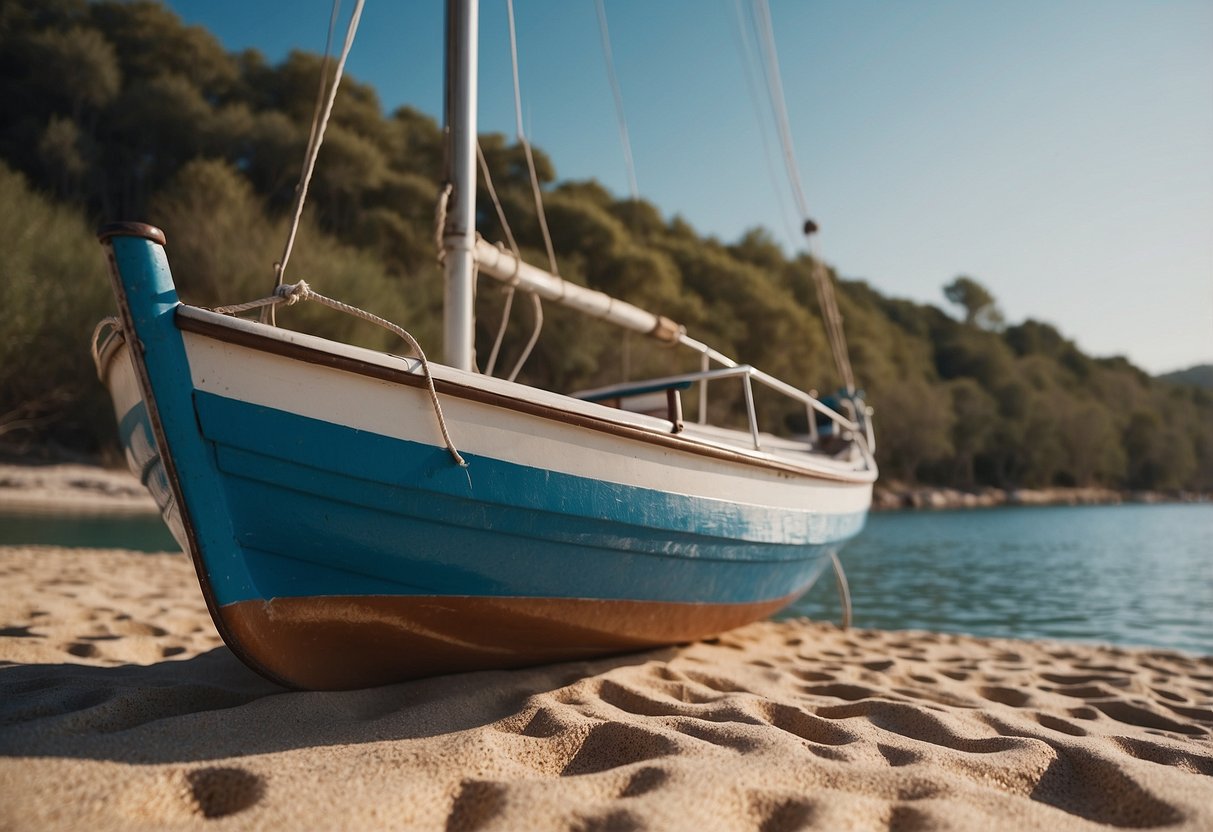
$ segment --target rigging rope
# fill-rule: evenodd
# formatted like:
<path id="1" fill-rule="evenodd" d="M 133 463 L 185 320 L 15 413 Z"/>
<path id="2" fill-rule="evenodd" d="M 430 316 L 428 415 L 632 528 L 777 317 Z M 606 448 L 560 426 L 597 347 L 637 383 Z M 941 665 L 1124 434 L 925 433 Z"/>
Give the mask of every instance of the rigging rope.
<path id="1" fill-rule="evenodd" d="M 549 262 L 551 274 L 561 280 L 545 212 L 532 149 L 523 126 L 516 30 L 512 0 L 507 0 L 507 9 L 517 138 L 524 151 L 538 222 L 543 238 Z M 517 264 L 522 262 L 521 254 L 495 189 L 488 166 L 481 147 L 477 142 L 477 157 L 485 182 Z M 534 292 L 528 292 L 531 298 L 534 314 L 534 323 L 531 335 L 506 379 L 514 382 L 531 354 L 541 333 L 544 319 L 541 299 Z M 517 283 L 510 283 L 508 289 L 502 317 L 485 372 L 491 375 L 494 371 L 512 308 Z M 436 234 L 441 252 L 442 231 L 445 225 L 447 192 L 440 199 L 436 217 Z"/>
<path id="2" fill-rule="evenodd" d="M 836 552 L 831 550 L 829 554 L 833 568 L 842 609 L 842 623 L 841 628 L 844 630 L 849 629 L 852 621 L 852 606 L 848 583 L 840 560 Z"/>
<path id="3" fill-rule="evenodd" d="M 539 295 L 530 291 L 529 295 L 532 301 L 533 312 L 535 319 L 531 336 L 506 379 L 511 382 L 515 381 L 525 363 L 536 345 L 543 327 L 544 317 L 542 302 Z"/>
<path id="4" fill-rule="evenodd" d="M 805 235 L 809 238 L 812 250 L 812 235 L 818 227 L 810 218 L 793 147 L 790 125 L 781 79 L 772 22 L 767 0 L 751 0 L 763 59 L 763 65 L 768 95 L 777 125 L 790 186 L 802 220 Z M 839 310 L 832 280 L 820 257 L 811 250 L 812 271 L 824 325 L 838 371 L 848 394 L 854 395 L 856 390 L 843 327 L 843 319 Z"/>
<path id="5" fill-rule="evenodd" d="M 823 322 L 839 374 L 849 395 L 855 395 L 856 388 L 845 335 L 843 328 L 843 319 L 837 305 L 833 282 L 823 261 L 814 249 L 810 251 L 811 266 L 819 304 L 822 312 Z"/>
<path id="6" fill-rule="evenodd" d="M 808 219 L 809 212 L 793 147 L 791 131 L 781 79 L 769 8 L 766 0 L 753 0 L 752 5 L 756 19 L 755 23 L 764 60 L 763 67 L 769 97 L 775 116 L 780 140 L 794 198 L 803 220 Z"/>
<path id="7" fill-rule="evenodd" d="M 336 95 L 353 42 L 364 4 L 364 0 L 357 0 L 348 24 L 344 43 L 331 85 L 328 85 L 328 65 L 330 48 L 341 0 L 334 0 L 324 58 L 322 62 L 321 80 L 300 181 L 296 188 L 296 197 L 291 224 L 282 257 L 275 265 L 275 287 L 281 287 L 296 237 L 311 178 L 335 100 Z M 276 324 L 275 306 L 270 305 L 262 315 L 263 322 Z"/>
<path id="8" fill-rule="evenodd" d="M 521 259 L 518 246 L 496 190 L 487 161 L 479 141 L 477 141 L 476 146 L 477 157 L 481 172 L 485 180 L 486 187 L 510 249 L 517 259 Z"/>
<path id="9" fill-rule="evenodd" d="M 478 140 L 476 146 L 478 161 L 487 189 L 510 248 L 515 257 L 516 263 L 522 262 L 519 251 L 503 208 L 499 199 L 484 154 Z M 493 345 L 484 371 L 485 375 L 493 375 L 496 363 L 508 324 L 516 289 L 516 268 L 515 279 L 505 286 L 505 299 L 501 318 Z"/>
<path id="10" fill-rule="evenodd" d="M 522 257 L 494 185 L 489 166 L 478 141 L 476 148 L 481 171 L 489 194 L 516 262 L 516 271 L 522 262 Z M 505 301 L 502 316 L 485 371 L 486 375 L 492 376 L 507 327 L 517 285 L 516 274 L 515 280 L 507 284 Z M 543 317 L 542 302 L 536 293 L 528 292 L 532 300 L 535 319 L 531 335 L 508 377 L 508 381 L 514 381 L 536 344 L 543 327 Z"/>
<path id="11" fill-rule="evenodd" d="M 374 314 L 313 291 L 305 281 L 292 284 L 282 284 L 276 287 L 272 295 L 245 303 L 216 307 L 210 310 L 220 314 L 233 315 L 259 308 L 272 308 L 280 304 L 293 305 L 301 300 L 313 301 L 377 325 L 395 334 L 407 343 L 419 359 L 439 428 L 448 453 L 460 467 L 467 468 L 468 464 L 453 444 L 438 397 L 428 361 L 419 343 L 413 336 L 401 327 Z"/>
<path id="12" fill-rule="evenodd" d="M 613 60 L 604 0 L 596 0 L 596 8 L 601 42 L 609 80 L 612 91 L 628 177 L 631 196 L 634 201 L 639 200 L 639 191 L 621 90 Z"/>
<path id="13" fill-rule="evenodd" d="M 752 28 L 747 21 L 742 0 L 735 0 L 734 7 L 738 41 L 745 73 L 751 107 L 760 133 L 764 164 L 773 193 L 780 194 L 781 189 L 775 168 L 771 146 L 770 127 L 761 110 L 758 77 L 760 70 L 757 65 L 753 40 Z M 793 249 L 797 245 L 800 234 L 788 211 L 785 199 L 775 199 L 789 244 Z"/>
<path id="14" fill-rule="evenodd" d="M 542 196 L 530 143 L 526 136 L 523 125 L 515 22 L 513 0 L 507 0 L 507 11 L 512 71 L 517 137 L 525 153 L 538 220 L 547 252 L 551 274 L 560 276 L 542 202 Z"/>

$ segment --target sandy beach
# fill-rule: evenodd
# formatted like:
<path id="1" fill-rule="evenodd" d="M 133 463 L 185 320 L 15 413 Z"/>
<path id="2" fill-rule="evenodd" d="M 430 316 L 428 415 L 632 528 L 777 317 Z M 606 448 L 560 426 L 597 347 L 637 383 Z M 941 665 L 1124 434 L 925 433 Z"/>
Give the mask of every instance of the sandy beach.
<path id="1" fill-rule="evenodd" d="M 364 691 L 316 694 L 286 691 L 250 672 L 220 644 L 185 555 L 44 547 L 3 547 L 0 555 L 0 829 L 436 829 L 724 830 L 1213 828 L 1213 659 L 1164 651 L 987 639 L 916 632 L 847 631 L 804 620 L 760 623 L 705 642 L 597 661 L 443 677 Z"/>

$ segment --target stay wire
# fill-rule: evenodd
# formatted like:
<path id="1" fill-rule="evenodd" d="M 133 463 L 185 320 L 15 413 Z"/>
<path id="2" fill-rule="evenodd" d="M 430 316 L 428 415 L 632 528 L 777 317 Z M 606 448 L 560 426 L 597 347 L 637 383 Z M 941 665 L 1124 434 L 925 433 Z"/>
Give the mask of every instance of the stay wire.
<path id="1" fill-rule="evenodd" d="M 763 66 L 768 95 L 777 125 L 790 187 L 802 219 L 804 231 L 812 246 L 812 234 L 818 229 L 810 217 L 794 150 L 790 125 L 782 83 L 772 21 L 767 0 L 751 0 L 759 44 L 764 59 Z M 832 280 L 821 258 L 811 251 L 812 271 L 825 328 L 837 369 L 848 394 L 853 396 L 856 391 L 843 325 Z"/>
<path id="2" fill-rule="evenodd" d="M 507 11 L 516 123 L 516 135 L 525 153 L 538 220 L 544 241 L 552 274 L 559 277 L 558 267 L 542 201 L 542 194 L 535 167 L 532 149 L 524 129 L 523 123 L 516 30 L 513 0 L 507 0 Z"/>
<path id="3" fill-rule="evenodd" d="M 758 77 L 760 73 L 751 23 L 744 13 L 743 0 L 735 0 L 734 5 L 738 47 L 740 51 L 748 89 L 751 108 L 760 134 L 764 165 L 780 215 L 789 246 L 794 249 L 798 244 L 801 234 L 789 213 L 776 170 L 771 146 L 770 125 L 766 118 L 761 104 Z"/>
<path id="4" fill-rule="evenodd" d="M 756 18 L 755 23 L 764 60 L 763 67 L 766 78 L 768 93 L 774 113 L 784 157 L 794 198 L 803 219 L 809 219 L 809 210 L 801 182 L 800 172 L 796 161 L 786 103 L 782 85 L 772 23 L 767 0 L 753 0 L 752 5 Z"/>
<path id="5" fill-rule="evenodd" d="M 331 84 L 328 83 L 328 63 L 332 37 L 339 12 L 340 0 L 334 0 L 324 60 L 322 64 L 321 81 L 301 178 L 296 190 L 296 197 L 291 224 L 282 257 L 275 265 L 275 288 L 283 285 L 285 272 L 292 252 L 315 163 L 321 146 L 347 60 L 351 50 L 364 5 L 365 0 L 358 0 L 349 21 L 342 50 Z M 263 322 L 276 324 L 274 307 L 270 306 L 267 313 L 263 312 Z"/>
<path id="6" fill-rule="evenodd" d="M 609 80 L 613 96 L 618 124 L 628 177 L 631 197 L 634 201 L 639 200 L 639 191 L 622 94 L 613 59 L 604 0 L 595 0 L 601 43 Z"/>

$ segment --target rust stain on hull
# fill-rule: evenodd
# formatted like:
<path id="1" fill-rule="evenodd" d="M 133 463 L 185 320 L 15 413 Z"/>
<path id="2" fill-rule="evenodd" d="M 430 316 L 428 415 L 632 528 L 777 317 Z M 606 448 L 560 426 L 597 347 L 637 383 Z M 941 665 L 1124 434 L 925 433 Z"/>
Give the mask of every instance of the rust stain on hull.
<path id="1" fill-rule="evenodd" d="M 236 643 L 230 645 L 265 673 L 296 687 L 323 690 L 349 689 L 387 684 L 421 677 L 476 670 L 511 668 L 593 657 L 697 640 L 768 616 L 791 601 L 795 596 L 755 603 L 719 605 L 619 600 L 424 596 L 321 596 L 244 601 L 220 607 L 224 628 Z"/>

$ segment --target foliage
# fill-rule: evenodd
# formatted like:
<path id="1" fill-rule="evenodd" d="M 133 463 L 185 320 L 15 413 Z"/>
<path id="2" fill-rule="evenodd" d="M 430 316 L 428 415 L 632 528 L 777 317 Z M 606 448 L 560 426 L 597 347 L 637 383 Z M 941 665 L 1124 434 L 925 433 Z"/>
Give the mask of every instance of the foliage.
<path id="1" fill-rule="evenodd" d="M 992 294 L 982 285 L 970 277 L 961 275 L 944 287 L 945 297 L 951 302 L 961 306 L 965 311 L 965 323 L 969 325 L 978 325 L 991 329 L 999 329 L 1003 322 L 1003 317 Z"/>
<path id="2" fill-rule="evenodd" d="M 154 2 L 8 0 L 0 6 L 0 95 L 7 108 L 0 126 L 0 232 L 8 244 L 0 278 L 0 448 L 97 454 L 113 443 L 112 417 L 86 354 L 92 323 L 113 311 L 102 259 L 87 227 L 101 220 L 146 220 L 165 228 L 170 258 L 183 298 L 207 306 L 265 295 L 281 255 L 320 74 L 319 57 L 297 52 L 275 66 L 253 51 L 227 55 L 212 36 Z M 943 287 L 944 297 L 964 311 L 960 321 L 931 306 L 883 296 L 864 282 L 840 280 L 838 294 L 856 373 L 877 413 L 879 459 L 887 475 L 964 486 L 1107 485 L 1116 487 L 1213 490 L 1213 394 L 1193 375 L 1157 382 L 1122 358 L 1091 359 L 1049 323 L 1029 320 L 1006 327 L 993 294 L 972 276 L 959 276 Z M 839 384 L 823 334 L 809 255 L 788 258 L 761 228 L 730 244 L 702 237 L 688 223 L 643 200 L 619 199 L 596 182 L 559 182 L 553 161 L 537 147 L 534 153 L 561 275 L 679 320 L 696 338 L 799 386 L 830 392 Z M 433 119 L 407 106 L 385 116 L 374 90 L 348 77 L 342 84 L 287 276 L 402 323 L 439 359 L 442 281 L 435 257 L 433 220 L 443 158 L 442 131 Z M 541 339 L 519 378 L 534 385 L 566 390 L 698 368 L 697 356 L 663 348 L 548 304 Z M 547 263 L 523 148 L 497 134 L 480 138 L 491 179 L 525 260 Z M 281 311 L 281 324 L 378 348 L 401 350 L 385 332 L 307 304 Z M 483 281 L 477 299 L 477 351 L 483 365 L 506 309 L 507 293 Z M 496 371 L 509 371 L 530 336 L 535 313 L 527 297 L 514 300 Z M 760 420 L 765 429 L 803 430 L 805 415 L 785 402 L 759 395 Z M 478 228 L 491 241 L 507 237 L 481 182 Z M 720 383 L 713 391 L 713 416 L 722 418 L 741 396 Z"/>
<path id="3" fill-rule="evenodd" d="M 0 330 L 0 444 L 11 451 L 28 452 L 48 443 L 63 449 L 96 450 L 102 431 L 113 426 L 106 399 L 98 394 L 100 386 L 88 355 L 88 337 L 99 318 L 114 313 L 108 279 L 94 239 L 78 212 L 32 192 L 22 176 L 0 163 L 0 235 L 7 243 L 0 282 L 0 309 L 4 309 L 4 322 Z"/>

